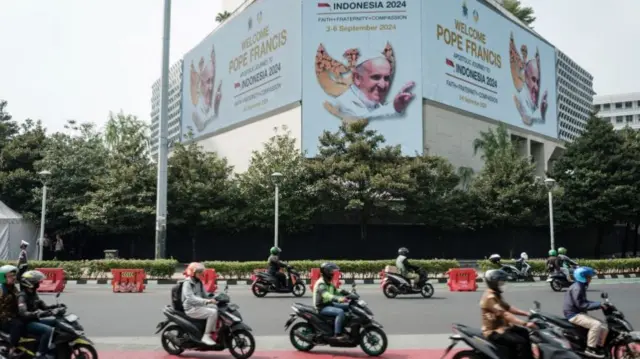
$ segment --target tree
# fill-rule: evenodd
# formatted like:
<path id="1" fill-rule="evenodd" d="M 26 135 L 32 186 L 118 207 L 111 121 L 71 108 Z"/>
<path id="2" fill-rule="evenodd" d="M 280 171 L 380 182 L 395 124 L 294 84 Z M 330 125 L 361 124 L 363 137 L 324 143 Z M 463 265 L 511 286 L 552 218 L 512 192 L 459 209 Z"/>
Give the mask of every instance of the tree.
<path id="1" fill-rule="evenodd" d="M 3 100 L 0 100 L 0 153 L 6 145 L 14 136 L 18 134 L 20 129 L 18 124 L 12 120 L 12 116 L 7 112 L 6 113 L 7 102 Z"/>
<path id="2" fill-rule="evenodd" d="M 133 234 L 142 229 L 153 228 L 153 215 L 155 211 L 155 168 L 149 160 L 148 155 L 148 148 L 147 125 L 135 117 L 122 114 L 115 115 L 111 114 L 106 128 L 115 130 L 108 130 L 105 136 L 105 143 L 108 147 L 108 153 L 104 165 L 104 173 L 91 179 L 92 190 L 87 193 L 88 201 L 78 209 L 78 217 L 96 230 L 116 234 Z"/>
<path id="3" fill-rule="evenodd" d="M 534 15 L 534 11 L 532 7 L 523 6 L 520 0 L 504 0 L 504 8 L 525 24 L 531 28 L 533 28 L 532 24 L 535 22 L 536 18 Z"/>
<path id="4" fill-rule="evenodd" d="M 192 243 L 192 261 L 197 260 L 196 239 L 201 232 L 207 228 L 229 227 L 234 217 L 233 201 L 230 196 L 232 167 L 230 167 L 225 159 L 218 157 L 216 153 L 206 152 L 194 141 L 187 145 L 177 142 L 169 159 L 168 194 L 168 224 L 176 227 L 182 233 L 188 233 Z"/>
<path id="5" fill-rule="evenodd" d="M 630 195 L 634 189 L 634 183 L 629 169 L 631 165 L 622 155 L 623 137 L 615 132 L 612 125 L 592 115 L 588 121 L 584 133 L 572 143 L 567 146 L 565 154 L 555 163 L 552 173 L 553 177 L 563 189 L 564 194 L 560 210 L 566 213 L 570 213 L 578 225 L 593 225 L 597 230 L 598 241 L 594 249 L 594 256 L 599 256 L 601 243 L 607 230 L 619 219 L 624 218 L 629 212 L 629 201 L 633 199 Z"/>
<path id="6" fill-rule="evenodd" d="M 371 219 L 402 214 L 406 206 L 403 196 L 409 192 L 414 182 L 411 177 L 411 163 L 403 158 L 400 146 L 384 146 L 384 137 L 373 130 L 368 130 L 366 121 L 359 121 L 349 124 L 343 124 L 336 133 L 326 131 L 320 136 L 319 156 L 309 162 L 309 168 L 314 184 L 314 189 L 319 197 L 318 206 L 324 211 L 352 214 L 357 215 L 361 228 L 361 239 L 366 239 L 366 228 Z"/>
<path id="7" fill-rule="evenodd" d="M 312 196 L 308 184 L 308 174 L 305 169 L 305 158 L 296 144 L 296 140 L 286 126 L 279 129 L 275 128 L 275 135 L 268 140 L 260 151 L 253 151 L 248 170 L 237 177 L 239 190 L 245 201 L 244 220 L 249 227 L 273 228 L 273 219 L 275 214 L 274 203 L 274 184 L 272 174 L 276 172 L 283 174 L 279 179 L 279 227 L 291 232 L 307 227 L 314 212 Z"/>
<path id="8" fill-rule="evenodd" d="M 474 151 L 483 150 L 484 167 L 474 181 L 471 188 L 472 193 L 479 202 L 485 225 L 508 226 L 529 226 L 539 219 L 539 213 L 545 213 L 545 199 L 546 189 L 541 181 L 536 180 L 535 171 L 535 165 L 527 158 L 522 157 L 518 152 L 512 141 L 505 125 L 501 124 L 496 130 L 490 129 L 486 132 L 482 132 L 479 138 L 473 142 Z"/>
<path id="9" fill-rule="evenodd" d="M 640 206 L 637 204 L 640 203 L 640 132 L 627 126 L 618 132 L 622 139 L 622 143 L 621 154 L 624 167 L 619 169 L 626 175 L 626 178 L 620 179 L 625 181 L 629 191 L 627 194 L 627 201 L 624 205 L 627 209 L 621 208 L 624 212 L 621 219 L 626 222 L 626 228 L 625 237 L 622 242 L 621 247 L 621 253 L 628 253 L 629 235 L 632 229 L 634 229 L 633 248 L 634 257 L 637 255 L 638 247 L 638 227 L 640 224 Z"/>
<path id="10" fill-rule="evenodd" d="M 218 13 L 216 16 L 215 21 L 219 23 L 222 23 L 228 19 L 232 14 L 227 11 L 223 11 L 225 12 Z"/>
<path id="11" fill-rule="evenodd" d="M 105 176 L 105 164 L 108 154 L 101 135 L 92 123 L 83 123 L 79 124 L 72 120 L 64 126 L 69 133 L 55 133 L 47 138 L 42 159 L 36 163 L 37 171 L 47 170 L 53 173 L 47 181 L 48 190 L 47 201 L 47 226 L 55 228 L 59 231 L 68 233 L 82 230 L 83 224 L 79 221 L 76 210 L 86 204 L 88 199 L 85 194 L 96 190 L 94 178 Z M 42 194 L 40 186 L 34 193 L 36 201 L 40 201 Z"/>
<path id="12" fill-rule="evenodd" d="M 461 188 L 463 191 L 467 191 L 472 181 L 475 173 L 473 169 L 474 168 L 462 166 L 457 169 L 457 174 L 460 179 L 460 184 Z"/>

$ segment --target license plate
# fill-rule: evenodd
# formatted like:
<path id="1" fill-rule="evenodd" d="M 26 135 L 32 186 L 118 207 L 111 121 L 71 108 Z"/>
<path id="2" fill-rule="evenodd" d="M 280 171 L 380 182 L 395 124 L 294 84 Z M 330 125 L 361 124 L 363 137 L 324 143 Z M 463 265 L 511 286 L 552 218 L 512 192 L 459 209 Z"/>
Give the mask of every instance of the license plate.
<path id="1" fill-rule="evenodd" d="M 65 317 L 65 320 L 72 323 L 73 322 L 74 322 L 78 320 L 78 317 L 74 314 L 70 314 Z"/>

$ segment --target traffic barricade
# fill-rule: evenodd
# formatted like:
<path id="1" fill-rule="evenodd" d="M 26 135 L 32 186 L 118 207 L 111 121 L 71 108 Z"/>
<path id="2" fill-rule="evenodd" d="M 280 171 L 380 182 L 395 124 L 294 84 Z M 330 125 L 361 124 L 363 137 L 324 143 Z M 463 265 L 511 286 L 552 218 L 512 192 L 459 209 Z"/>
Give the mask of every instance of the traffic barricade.
<path id="1" fill-rule="evenodd" d="M 448 272 L 449 276 L 447 283 L 450 291 L 476 291 L 478 287 L 476 279 L 477 279 L 477 271 L 473 268 L 458 268 L 454 269 L 450 269 Z"/>
<path id="2" fill-rule="evenodd" d="M 211 293 L 215 293 L 217 289 L 217 274 L 215 270 L 216 269 L 206 269 L 204 273 L 204 288 L 206 292 Z"/>
<path id="3" fill-rule="evenodd" d="M 35 270 L 42 272 L 47 278 L 41 282 L 37 290 L 39 292 L 45 292 L 54 293 L 63 292 L 66 284 L 64 269 L 60 268 L 38 268 Z"/>
<path id="4" fill-rule="evenodd" d="M 322 276 L 319 268 L 312 268 L 311 272 L 310 273 L 310 289 L 313 290 L 315 284 L 321 277 Z M 335 271 L 333 274 L 332 284 L 337 288 L 340 288 L 341 284 L 341 274 L 339 271 Z"/>
<path id="5" fill-rule="evenodd" d="M 255 282 L 257 278 L 257 273 L 263 272 L 267 272 L 267 269 L 255 269 L 251 275 L 251 277 L 250 277 L 252 282 Z"/>
<path id="6" fill-rule="evenodd" d="M 114 293 L 140 293 L 144 291 L 146 287 L 145 283 L 146 275 L 144 269 L 111 269 L 112 277 L 112 289 Z"/>

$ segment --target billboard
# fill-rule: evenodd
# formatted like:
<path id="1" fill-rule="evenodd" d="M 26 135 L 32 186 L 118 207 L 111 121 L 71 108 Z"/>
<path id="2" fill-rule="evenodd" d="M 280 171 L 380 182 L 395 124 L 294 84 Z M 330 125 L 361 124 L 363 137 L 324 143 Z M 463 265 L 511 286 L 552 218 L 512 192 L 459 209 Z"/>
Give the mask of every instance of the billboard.
<path id="1" fill-rule="evenodd" d="M 183 140 L 191 131 L 195 139 L 300 100 L 301 96 L 300 54 L 301 38 L 301 24 L 300 20 L 301 4 L 299 0 L 263 0 L 253 4 L 236 16 L 231 18 L 184 56 L 183 79 L 182 110 L 181 124 Z"/>
<path id="2" fill-rule="evenodd" d="M 312 157 L 317 154 L 318 138 L 325 130 L 336 131 L 343 122 L 366 119 L 371 129 L 376 130 L 386 138 L 388 145 L 402 145 L 403 153 L 412 155 L 423 150 L 422 111 L 421 50 L 421 0 L 402 1 L 326 0 L 305 0 L 302 5 L 303 34 L 302 57 L 302 148 Z"/>
<path id="3" fill-rule="evenodd" d="M 425 98 L 546 135 L 557 139 L 555 48 L 536 37 L 477 0 L 423 0 L 423 94 Z"/>

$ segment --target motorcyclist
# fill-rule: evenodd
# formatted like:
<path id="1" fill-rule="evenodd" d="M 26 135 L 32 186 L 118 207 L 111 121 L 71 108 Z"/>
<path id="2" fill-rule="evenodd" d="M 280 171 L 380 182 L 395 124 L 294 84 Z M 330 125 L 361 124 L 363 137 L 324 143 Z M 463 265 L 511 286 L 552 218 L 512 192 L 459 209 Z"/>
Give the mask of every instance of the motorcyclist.
<path id="1" fill-rule="evenodd" d="M 518 270 L 521 271 L 525 266 L 529 258 L 527 253 L 526 252 L 523 252 L 520 254 L 520 258 L 515 261 L 515 265 Z"/>
<path id="2" fill-rule="evenodd" d="M 316 309 L 323 315 L 335 317 L 334 328 L 334 337 L 338 340 L 343 340 L 348 337 L 342 334 L 343 324 L 345 316 L 345 311 L 349 310 L 349 306 L 345 303 L 347 300 L 346 296 L 348 292 L 336 288 L 332 283 L 334 272 L 339 271 L 339 267 L 335 263 L 328 262 L 322 264 L 320 268 L 321 277 L 315 284 L 313 290 L 313 302 Z"/>
<path id="3" fill-rule="evenodd" d="M 567 251 L 563 246 L 558 249 L 558 266 L 560 270 L 566 277 L 569 282 L 573 282 L 570 272 L 569 268 L 579 265 L 574 261 L 572 260 L 566 255 Z"/>
<path id="4" fill-rule="evenodd" d="M 396 266 L 402 276 L 408 279 L 414 288 L 417 288 L 420 277 L 418 274 L 421 268 L 417 266 L 410 264 L 408 258 L 409 251 L 406 247 L 402 247 L 398 249 L 398 256 L 396 260 Z"/>
<path id="5" fill-rule="evenodd" d="M 558 264 L 558 254 L 556 250 L 555 249 L 551 249 L 548 253 L 549 256 L 546 262 L 546 265 L 548 272 L 552 273 L 559 272 L 560 268 Z"/>
<path id="6" fill-rule="evenodd" d="M 194 319 L 206 319 L 205 329 L 201 341 L 205 344 L 211 346 L 216 345 L 216 342 L 211 338 L 211 334 L 215 332 L 218 313 L 215 300 L 209 298 L 204 288 L 203 282 L 205 267 L 202 263 L 194 262 L 189 264 L 185 272 L 187 279 L 182 286 L 182 295 L 183 307 L 186 315 Z"/>
<path id="7" fill-rule="evenodd" d="M 564 315 L 568 321 L 575 325 L 588 329 L 587 347 L 585 354 L 592 357 L 601 358 L 605 357 L 603 347 L 608 331 L 607 325 L 593 317 L 586 314 L 589 311 L 596 310 L 602 308 L 603 304 L 599 302 L 592 302 L 586 299 L 586 294 L 587 288 L 596 271 L 589 267 L 579 267 L 574 272 L 575 283 L 571 285 L 564 298 L 563 311 Z"/>
<path id="8" fill-rule="evenodd" d="M 501 256 L 498 254 L 493 254 L 489 257 L 489 261 L 497 268 L 500 268 L 502 265 L 501 260 Z"/>
<path id="9" fill-rule="evenodd" d="M 496 269 L 486 271 L 484 278 L 488 288 L 484 293 L 481 299 L 480 304 L 482 315 L 482 334 L 490 341 L 501 347 L 507 348 L 510 354 L 506 357 L 513 358 L 533 359 L 528 330 L 522 327 L 535 328 L 535 325 L 520 319 L 515 315 L 524 316 L 528 316 L 527 312 L 511 306 L 504 300 L 502 295 L 505 282 L 508 282 L 508 274 L 502 270 Z"/>
<path id="10" fill-rule="evenodd" d="M 2 331 L 10 334 L 10 343 L 11 347 L 9 351 L 9 357 L 13 357 L 15 348 L 17 345 L 21 336 L 24 324 L 18 316 L 18 304 L 19 290 L 16 284 L 18 268 L 11 265 L 5 265 L 0 268 L 0 327 Z"/>
<path id="11" fill-rule="evenodd" d="M 286 268 L 288 265 L 284 262 L 279 259 L 279 254 L 281 253 L 281 249 L 275 246 L 270 249 L 270 255 L 268 258 L 268 273 L 276 278 L 277 282 L 278 288 L 282 288 L 286 287 L 286 275 L 280 271 L 282 268 Z"/>
<path id="12" fill-rule="evenodd" d="M 31 270 L 22 274 L 20 281 L 20 293 L 18 299 L 18 312 L 25 324 L 26 331 L 39 337 L 39 346 L 35 358 L 54 358 L 47 354 L 56 323 L 56 319 L 51 317 L 55 314 L 54 310 L 60 307 L 64 307 L 64 305 L 48 305 L 38 297 L 37 290 L 40 284 L 46 277 L 42 272 L 35 270 Z"/>

